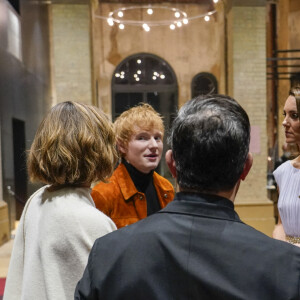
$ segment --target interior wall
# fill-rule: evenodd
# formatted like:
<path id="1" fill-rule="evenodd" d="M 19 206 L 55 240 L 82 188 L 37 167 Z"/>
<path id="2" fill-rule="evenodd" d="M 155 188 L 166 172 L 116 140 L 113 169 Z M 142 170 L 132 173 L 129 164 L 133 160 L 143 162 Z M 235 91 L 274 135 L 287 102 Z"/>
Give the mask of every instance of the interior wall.
<path id="1" fill-rule="evenodd" d="M 92 83 L 90 29 L 90 8 L 87 0 L 85 4 L 65 4 L 61 3 L 51 5 L 51 24 L 53 56 L 54 63 L 53 74 L 55 97 L 53 104 L 68 100 L 78 101 L 84 103 L 89 104 L 93 103 Z"/>
<path id="2" fill-rule="evenodd" d="M 175 72 L 179 87 L 179 107 L 191 98 L 191 85 L 193 77 L 200 72 L 208 72 L 213 74 L 218 79 L 219 93 L 224 93 L 225 89 L 224 68 L 224 25 L 223 8 L 220 4 L 218 14 L 212 15 L 210 22 L 205 22 L 203 18 L 195 20 L 191 20 L 188 25 L 177 28 L 173 31 L 167 26 L 160 26 L 151 28 L 150 32 L 145 32 L 141 27 L 133 26 L 126 26 L 124 30 L 119 29 L 118 26 L 109 27 L 106 20 L 98 19 L 96 15 L 107 16 L 109 12 L 121 7 L 121 4 L 115 4 L 101 3 L 95 11 L 93 29 L 94 34 L 93 39 L 93 55 L 95 79 L 97 82 L 97 92 L 99 105 L 106 113 L 111 113 L 111 80 L 115 69 L 118 64 L 127 57 L 134 54 L 142 52 L 150 53 L 158 56 L 167 61 Z M 187 12 L 188 16 L 202 14 L 208 11 L 206 6 L 191 4 L 189 5 L 177 4 L 177 7 Z M 141 19 L 140 12 L 135 12 L 134 18 Z M 164 19 L 162 12 L 160 18 Z M 159 9 L 156 13 L 160 14 Z"/>
<path id="3" fill-rule="evenodd" d="M 9 43 L 8 38 L 10 34 L 9 15 L 13 9 L 6 0 L 0 0 L 1 29 L 0 42 L 0 100 L 2 156 L 3 199 L 10 204 L 10 216 L 13 222 L 15 218 L 15 199 L 19 195 L 14 196 L 9 194 L 7 187 L 10 186 L 13 192 L 15 188 L 14 176 L 13 141 L 12 122 L 13 118 L 25 122 L 25 138 L 26 150 L 30 147 L 36 130 L 45 112 L 49 107 L 51 95 L 48 82 L 50 72 L 48 63 L 49 59 L 48 51 L 49 47 L 47 35 L 48 19 L 48 10 L 47 6 L 40 7 L 33 4 L 29 5 L 27 1 L 21 2 L 21 6 L 20 15 L 14 14 L 18 18 L 21 30 L 19 36 L 21 48 L 21 55 L 16 56 Z M 36 187 L 28 183 L 28 196 Z M 22 195 L 22 201 L 26 201 L 26 198 Z M 22 168 L 23 166 L 15 166 Z"/>
<path id="4" fill-rule="evenodd" d="M 289 26 L 289 22 L 290 2 L 292 1 L 279 0 L 277 4 L 277 38 L 278 50 L 284 50 L 291 49 L 290 42 L 291 38 L 290 37 L 291 32 Z M 284 104 L 287 98 L 290 87 L 290 80 L 279 80 L 278 83 L 278 122 L 277 126 L 278 126 L 277 130 L 278 134 L 278 143 L 279 157 L 282 153 L 281 147 L 285 141 L 284 133 L 282 125 L 283 117 L 283 110 Z M 287 58 L 289 55 L 288 53 L 285 53 L 278 55 L 283 58 Z M 289 68 L 280 68 L 279 72 L 287 72 Z M 287 64 L 290 62 L 286 61 L 284 62 L 279 62 L 279 64 Z"/>
<path id="5" fill-rule="evenodd" d="M 232 8 L 233 20 L 233 26 L 231 30 L 233 43 L 232 48 L 232 64 L 233 73 L 231 75 L 233 85 L 232 96 L 240 103 L 249 115 L 251 126 L 251 135 L 250 150 L 254 159 L 252 169 L 247 178 L 245 184 L 241 184 L 239 195 L 237 202 L 254 202 L 265 202 L 267 198 L 266 184 L 267 158 L 266 112 L 266 28 L 265 19 L 266 13 L 265 6 L 235 6 Z"/>

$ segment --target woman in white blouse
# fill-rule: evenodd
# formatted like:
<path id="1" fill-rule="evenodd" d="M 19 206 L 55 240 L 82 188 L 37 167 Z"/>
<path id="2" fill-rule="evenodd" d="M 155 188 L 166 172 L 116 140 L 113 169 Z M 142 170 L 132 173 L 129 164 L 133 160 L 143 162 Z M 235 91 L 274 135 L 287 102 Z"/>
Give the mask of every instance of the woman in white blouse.
<path id="1" fill-rule="evenodd" d="M 279 215 L 278 223 L 275 227 L 273 233 L 274 238 L 286 241 L 296 245 L 300 247 L 300 155 L 295 158 L 295 159 L 287 161 L 278 167 L 274 172 L 274 176 L 278 187 L 279 195 L 278 203 Z M 284 111 L 284 120 L 282 124 L 284 128 L 285 135 L 287 144 L 292 143 L 297 144 L 299 150 L 300 148 L 300 122 L 299 118 L 300 114 L 300 87 L 295 87 L 290 90 L 289 96 L 285 102 Z"/>

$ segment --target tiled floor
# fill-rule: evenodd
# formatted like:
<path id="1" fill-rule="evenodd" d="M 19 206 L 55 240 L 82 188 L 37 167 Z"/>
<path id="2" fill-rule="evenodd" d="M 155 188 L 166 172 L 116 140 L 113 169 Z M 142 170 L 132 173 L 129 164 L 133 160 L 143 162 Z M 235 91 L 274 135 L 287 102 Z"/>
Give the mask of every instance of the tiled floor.
<path id="1" fill-rule="evenodd" d="M 10 240 L 10 241 L 1 246 L 0 247 L 0 278 L 3 278 L 7 276 L 7 274 L 9 263 L 10 258 L 13 244 L 13 240 Z"/>
<path id="2" fill-rule="evenodd" d="M 13 230 L 11 234 L 12 238 L 11 240 L 0 246 L 0 278 L 4 278 L 7 276 L 8 268 L 12 250 L 13 244 L 13 238 L 15 234 L 16 229 L 14 230 Z M 19 222 L 17 221 L 15 224 L 15 228 L 17 228 Z"/>
<path id="3" fill-rule="evenodd" d="M 0 246 L 0 300 L 2 300 L 3 296 L 3 293 L 5 284 L 5 280 L 7 276 L 10 259 L 13 246 L 13 238 L 15 234 L 15 230 L 13 230 L 12 233 L 12 239 Z M 15 227 L 17 227 L 18 223 L 17 221 Z"/>
<path id="4" fill-rule="evenodd" d="M 5 279 L 7 276 L 7 275 L 11 253 L 13 245 L 13 239 L 12 239 L 1 246 L 0 247 L 0 300 L 2 300 L 3 296 L 4 289 L 5 283 Z"/>

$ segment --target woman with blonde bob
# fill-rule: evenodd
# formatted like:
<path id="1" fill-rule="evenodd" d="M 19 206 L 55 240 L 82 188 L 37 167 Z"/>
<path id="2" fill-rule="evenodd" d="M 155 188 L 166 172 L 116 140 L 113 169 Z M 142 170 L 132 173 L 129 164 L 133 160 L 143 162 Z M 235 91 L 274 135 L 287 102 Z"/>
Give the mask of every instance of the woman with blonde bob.
<path id="1" fill-rule="evenodd" d="M 90 192 L 91 183 L 99 180 L 103 181 L 112 174 L 117 155 L 115 148 L 115 136 L 110 122 L 104 113 L 94 107 L 74 102 L 65 102 L 55 105 L 39 126 L 28 156 L 28 171 L 31 180 L 42 182 L 46 185 L 33 194 L 27 202 L 20 220 L 15 239 L 5 288 L 4 299 L 8 300 L 19 299 L 73 299 L 75 287 L 82 274 L 87 263 L 88 255 L 95 239 L 117 229 L 112 220 L 95 208 Z"/>
<path id="2" fill-rule="evenodd" d="M 100 182 L 93 188 L 92 195 L 97 208 L 113 219 L 118 228 L 134 223 L 156 212 L 167 205 L 174 198 L 174 190 L 172 184 L 154 171 L 160 162 L 163 149 L 163 144 L 164 126 L 161 116 L 148 104 L 143 103 L 126 111 L 121 114 L 114 124 L 114 128 L 117 141 L 117 147 L 122 158 L 122 160 L 107 183 Z"/>

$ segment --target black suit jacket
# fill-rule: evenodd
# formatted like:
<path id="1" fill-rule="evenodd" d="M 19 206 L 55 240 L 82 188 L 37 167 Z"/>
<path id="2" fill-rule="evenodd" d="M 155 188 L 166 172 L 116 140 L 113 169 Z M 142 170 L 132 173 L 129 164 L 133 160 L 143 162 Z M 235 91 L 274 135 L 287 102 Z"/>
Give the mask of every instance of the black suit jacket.
<path id="1" fill-rule="evenodd" d="M 76 288 L 75 299 L 127 300 L 184 299 L 226 299 L 277 300 L 300 299 L 299 293 L 300 265 L 300 248 L 268 237 L 242 222 L 235 211 L 232 202 L 222 197 L 200 194 L 178 193 L 173 201 L 157 213 L 137 223 L 116 231 L 101 238 L 96 241 L 90 254 L 88 264 L 83 276 Z"/>

